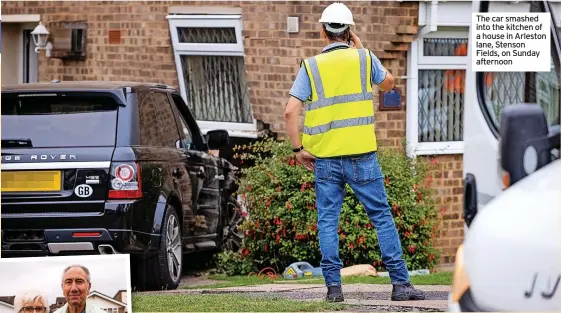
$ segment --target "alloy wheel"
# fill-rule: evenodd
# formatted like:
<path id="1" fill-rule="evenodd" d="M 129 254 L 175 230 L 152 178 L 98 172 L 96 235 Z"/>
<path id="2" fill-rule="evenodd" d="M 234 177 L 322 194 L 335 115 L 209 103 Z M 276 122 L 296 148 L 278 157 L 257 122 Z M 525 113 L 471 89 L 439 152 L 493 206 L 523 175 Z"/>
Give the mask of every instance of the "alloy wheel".
<path id="1" fill-rule="evenodd" d="M 223 230 L 223 246 L 224 250 L 228 250 L 235 251 L 239 250 L 242 244 L 243 238 L 243 234 L 242 225 L 244 221 L 244 218 L 239 207 L 236 202 L 232 201 L 228 201 L 227 207 L 228 217 L 228 222 Z"/>
<path id="2" fill-rule="evenodd" d="M 167 253 L 168 269 L 171 277 L 173 281 L 177 281 L 180 277 L 181 270 L 182 264 L 182 252 L 181 239 L 179 225 L 177 218 L 173 215 L 169 215 L 167 222 L 167 232 L 166 236 L 167 240 L 166 249 Z"/>

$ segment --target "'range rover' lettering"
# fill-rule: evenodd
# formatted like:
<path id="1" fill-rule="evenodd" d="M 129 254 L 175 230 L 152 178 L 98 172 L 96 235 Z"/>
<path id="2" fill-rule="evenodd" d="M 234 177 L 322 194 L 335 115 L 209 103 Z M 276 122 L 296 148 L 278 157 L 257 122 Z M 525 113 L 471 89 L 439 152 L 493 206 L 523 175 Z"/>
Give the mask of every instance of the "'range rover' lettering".
<path id="1" fill-rule="evenodd" d="M 16 155 L 10 155 L 2 156 L 2 160 L 5 161 L 18 161 L 25 160 L 26 157 L 28 157 L 30 161 L 36 161 L 40 160 L 47 161 L 72 160 L 76 160 L 77 159 L 76 155 L 70 154 L 42 154 L 40 155 L 32 155 L 28 156 Z"/>
<path id="2" fill-rule="evenodd" d="M 3 156 L 3 161 L 11 161 L 13 157 L 13 160 L 17 161 L 21 160 L 21 156 L 17 155 L 13 156 L 9 155 L 10 156 Z"/>
<path id="3" fill-rule="evenodd" d="M 37 160 L 38 158 L 41 160 L 61 160 L 72 159 L 76 159 L 76 156 L 74 155 L 68 155 L 62 154 L 64 155 L 31 155 L 31 160 Z"/>

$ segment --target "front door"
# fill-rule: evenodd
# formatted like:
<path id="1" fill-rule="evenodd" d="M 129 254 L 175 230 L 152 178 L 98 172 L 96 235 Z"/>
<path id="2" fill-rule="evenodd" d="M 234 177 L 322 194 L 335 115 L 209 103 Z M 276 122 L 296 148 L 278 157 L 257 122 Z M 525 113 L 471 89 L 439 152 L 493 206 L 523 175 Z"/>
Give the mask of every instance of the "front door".
<path id="1" fill-rule="evenodd" d="M 22 30 L 22 63 L 21 67 L 22 71 L 22 83 L 32 83 L 38 81 L 38 55 L 35 51 L 35 45 L 31 33 L 33 29 L 26 25 Z"/>
<path id="2" fill-rule="evenodd" d="M 31 33 L 37 25 L 36 23 L 2 22 L 1 32 L 2 70 L 2 85 L 8 85 L 22 83 L 38 82 L 38 55 L 35 51 L 35 45 Z M 44 51 L 39 52 L 44 53 Z"/>

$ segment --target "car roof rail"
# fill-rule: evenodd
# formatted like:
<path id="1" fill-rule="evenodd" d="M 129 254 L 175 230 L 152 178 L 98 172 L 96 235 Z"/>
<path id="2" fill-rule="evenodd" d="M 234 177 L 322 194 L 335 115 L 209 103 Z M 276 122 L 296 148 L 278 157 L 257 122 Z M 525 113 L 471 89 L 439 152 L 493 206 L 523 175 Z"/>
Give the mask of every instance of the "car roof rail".
<path id="1" fill-rule="evenodd" d="M 175 88 L 169 85 L 163 84 L 159 84 L 160 83 L 152 85 L 157 88 L 168 89 L 174 90 Z"/>

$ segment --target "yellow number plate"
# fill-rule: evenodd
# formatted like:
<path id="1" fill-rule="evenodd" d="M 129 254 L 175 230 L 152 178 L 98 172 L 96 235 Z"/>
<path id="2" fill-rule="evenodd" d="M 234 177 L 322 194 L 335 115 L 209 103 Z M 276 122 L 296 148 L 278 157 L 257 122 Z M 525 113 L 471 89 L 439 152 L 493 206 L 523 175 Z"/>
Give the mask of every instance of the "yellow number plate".
<path id="1" fill-rule="evenodd" d="M 61 171 L 3 171 L 0 173 L 1 177 L 1 192 L 32 192 L 55 191 L 61 191 Z"/>

